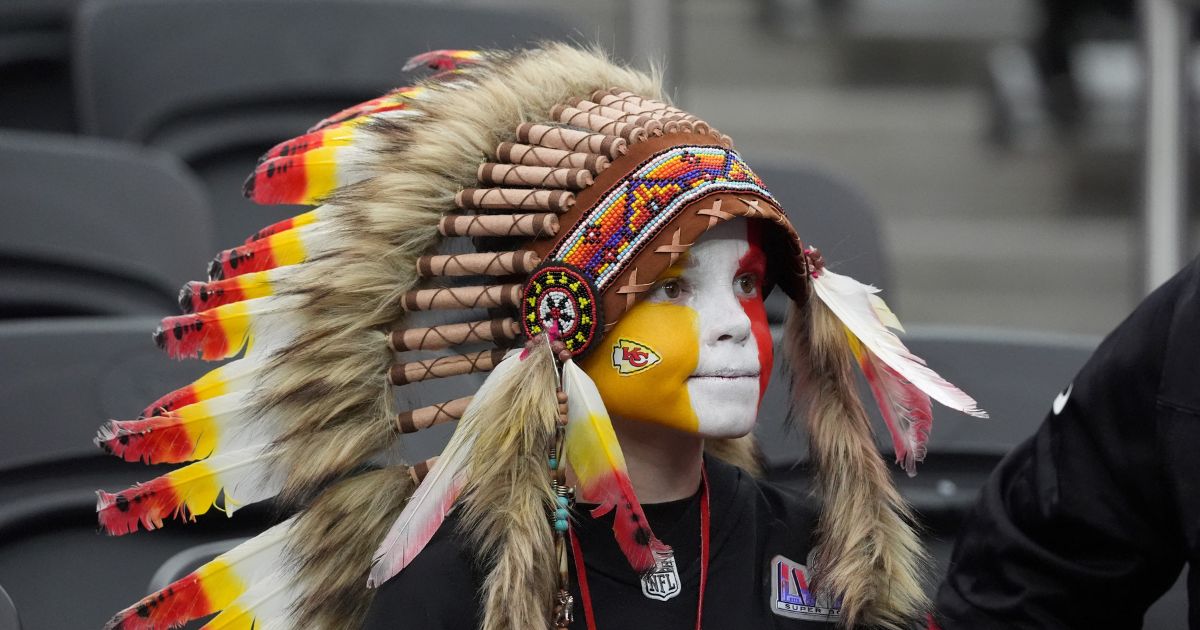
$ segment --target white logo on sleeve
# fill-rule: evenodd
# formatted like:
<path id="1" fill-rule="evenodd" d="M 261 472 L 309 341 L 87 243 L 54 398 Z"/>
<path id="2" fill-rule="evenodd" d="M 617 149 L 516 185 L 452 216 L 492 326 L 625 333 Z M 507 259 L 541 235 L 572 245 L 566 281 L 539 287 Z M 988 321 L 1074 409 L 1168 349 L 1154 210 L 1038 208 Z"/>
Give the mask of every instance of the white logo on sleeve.
<path id="1" fill-rule="evenodd" d="M 1059 393 L 1054 399 L 1052 409 L 1055 416 L 1060 415 L 1069 399 L 1073 389 L 1073 383 L 1070 383 L 1064 391 Z"/>

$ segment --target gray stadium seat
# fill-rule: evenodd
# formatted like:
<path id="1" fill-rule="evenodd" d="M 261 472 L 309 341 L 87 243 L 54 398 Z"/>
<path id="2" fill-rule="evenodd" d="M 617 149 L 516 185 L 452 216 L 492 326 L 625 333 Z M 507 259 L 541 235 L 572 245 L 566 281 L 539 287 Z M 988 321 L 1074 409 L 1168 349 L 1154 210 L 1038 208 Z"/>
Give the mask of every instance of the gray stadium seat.
<path id="1" fill-rule="evenodd" d="M 144 406 L 164 394 L 190 382 L 215 366 L 197 361 L 174 362 L 155 346 L 150 335 L 159 322 L 155 318 L 66 318 L 0 323 L 0 361 L 5 367 L 5 378 L 0 381 L 0 424 L 5 434 L 0 443 L 0 470 L 9 470 L 47 462 L 67 461 L 100 453 L 90 442 L 97 428 L 107 419 L 135 419 Z"/>
<path id="2" fill-rule="evenodd" d="M 0 232 L 0 318 L 55 315 L 166 314 L 176 309 L 176 295 L 182 283 L 201 275 L 214 250 L 210 212 L 202 188 L 179 161 L 170 155 L 122 143 L 42 133 L 4 132 L 0 134 L 0 207 L 4 208 L 5 226 Z"/>
<path id="3" fill-rule="evenodd" d="M 545 10 L 451 6 L 421 3 L 362 0 L 95 0 L 82 6 L 77 24 L 77 93 L 84 132 L 160 146 L 176 153 L 202 173 L 219 211 L 218 234 L 231 247 L 262 226 L 296 213 L 294 208 L 260 208 L 241 198 L 242 182 L 253 169 L 257 157 L 276 142 L 298 135 L 323 117 L 411 80 L 399 70 L 410 55 L 441 48 L 511 47 L 542 38 L 569 39 L 575 32 Z"/>
<path id="4" fill-rule="evenodd" d="M 789 163 L 767 160 L 756 160 L 749 154 L 747 159 L 785 209 L 805 244 L 818 247 L 832 270 L 887 290 L 895 290 L 890 281 L 887 256 L 883 245 L 875 209 L 863 193 L 852 184 L 816 166 L 802 162 Z M 788 301 L 782 292 L 774 292 L 767 300 L 768 318 L 775 324 L 783 321 Z"/>
<path id="5" fill-rule="evenodd" d="M 76 128 L 69 68 L 69 21 L 74 8 L 81 0 L 7 0 L 0 4 L 0 127 L 31 129 L 47 131 L 72 131 Z"/>
<path id="6" fill-rule="evenodd" d="M 160 395 L 192 381 L 212 364 L 172 362 L 153 346 L 149 333 L 158 322 L 151 318 L 59 319 L 0 323 L 0 362 L 6 369 L 0 388 L 0 502 L 0 582 L 8 589 L 29 628 L 65 630 L 100 627 L 114 612 L 144 596 L 147 582 L 166 559 L 199 543 L 250 535 L 265 527 L 273 516 L 270 506 L 251 506 L 238 513 L 238 519 L 226 519 L 215 513 L 192 524 L 168 523 L 163 530 L 112 538 L 96 535 L 95 489 L 118 490 L 165 473 L 169 466 L 150 467 L 124 462 L 102 453 L 90 443 L 97 427 L 108 418 L 129 419 Z"/>
<path id="7" fill-rule="evenodd" d="M 15 605 L 4 588 L 0 585 L 0 630 L 21 630 L 21 621 Z"/>

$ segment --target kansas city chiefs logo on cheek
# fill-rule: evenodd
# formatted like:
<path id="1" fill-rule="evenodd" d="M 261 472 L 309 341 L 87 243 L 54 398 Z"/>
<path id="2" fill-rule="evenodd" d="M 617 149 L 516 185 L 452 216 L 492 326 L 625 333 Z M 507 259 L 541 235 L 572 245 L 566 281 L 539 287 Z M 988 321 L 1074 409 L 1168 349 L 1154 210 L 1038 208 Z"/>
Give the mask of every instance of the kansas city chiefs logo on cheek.
<path id="1" fill-rule="evenodd" d="M 657 364 L 661 361 L 660 355 L 646 345 L 627 339 L 622 338 L 613 346 L 612 357 L 612 364 L 621 376 L 626 376 L 643 371 Z"/>

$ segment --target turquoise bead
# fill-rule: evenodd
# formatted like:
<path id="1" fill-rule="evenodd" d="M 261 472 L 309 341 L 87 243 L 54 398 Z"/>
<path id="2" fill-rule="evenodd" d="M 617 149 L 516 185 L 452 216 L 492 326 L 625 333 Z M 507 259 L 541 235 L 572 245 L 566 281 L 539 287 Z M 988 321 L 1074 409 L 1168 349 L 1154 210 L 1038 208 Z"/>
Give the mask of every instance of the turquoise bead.
<path id="1" fill-rule="evenodd" d="M 568 511 L 564 508 L 558 508 L 556 511 L 556 519 L 564 521 L 568 518 Z"/>
<path id="2" fill-rule="evenodd" d="M 558 468 L 558 459 L 556 458 L 550 458 L 549 461 L 549 465 L 550 469 L 555 470 Z"/>
<path id="3" fill-rule="evenodd" d="M 556 520 L 555 525 L 555 529 L 560 532 L 566 532 L 568 529 L 568 524 L 566 520 Z"/>
<path id="4" fill-rule="evenodd" d="M 569 502 L 568 498 L 564 496 L 557 497 L 557 502 L 559 506 L 564 508 L 568 506 Z"/>

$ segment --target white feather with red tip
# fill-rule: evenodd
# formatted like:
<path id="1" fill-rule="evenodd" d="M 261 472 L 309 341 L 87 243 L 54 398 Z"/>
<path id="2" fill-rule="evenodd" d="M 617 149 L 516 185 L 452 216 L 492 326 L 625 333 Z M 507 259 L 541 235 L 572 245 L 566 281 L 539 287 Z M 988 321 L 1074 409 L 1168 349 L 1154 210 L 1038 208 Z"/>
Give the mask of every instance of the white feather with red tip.
<path id="1" fill-rule="evenodd" d="M 913 354 L 889 328 L 903 330 L 896 316 L 876 294 L 879 289 L 822 268 L 811 277 L 816 296 L 838 317 L 852 336 L 852 345 L 861 344 L 856 352 L 893 437 L 898 459 L 910 474 L 915 473 L 915 462 L 922 460 L 932 420 L 927 396 L 946 406 L 975 417 L 987 418 L 987 413 L 979 409 L 975 400 L 929 368 L 921 358 Z"/>
<path id="2" fill-rule="evenodd" d="M 475 442 L 475 434 L 460 429 L 465 422 L 461 421 L 456 431 L 391 528 L 376 552 L 368 581 L 368 588 L 374 588 L 381 585 L 409 565 L 431 540 L 458 498 L 464 482 L 465 466 Z M 464 419 L 473 414 L 478 405 L 488 408 L 490 394 L 521 360 L 518 352 L 510 352 L 506 358 L 496 366 L 475 395 L 464 414 Z"/>

